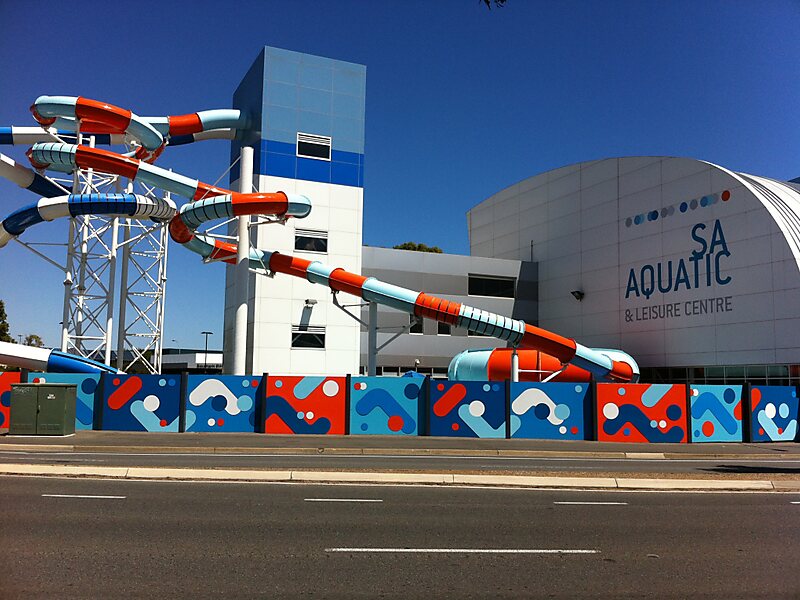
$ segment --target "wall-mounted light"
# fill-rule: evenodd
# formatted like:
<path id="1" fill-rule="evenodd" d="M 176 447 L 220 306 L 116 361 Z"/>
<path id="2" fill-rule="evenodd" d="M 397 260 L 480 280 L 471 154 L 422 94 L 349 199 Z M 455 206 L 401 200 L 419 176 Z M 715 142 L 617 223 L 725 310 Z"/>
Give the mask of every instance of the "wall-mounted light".
<path id="1" fill-rule="evenodd" d="M 311 308 L 319 302 L 315 299 L 305 299 L 304 303 L 305 307 Z"/>
<path id="2" fill-rule="evenodd" d="M 585 295 L 583 291 L 579 290 L 574 290 L 570 292 L 573 297 L 579 302 L 583 299 Z"/>

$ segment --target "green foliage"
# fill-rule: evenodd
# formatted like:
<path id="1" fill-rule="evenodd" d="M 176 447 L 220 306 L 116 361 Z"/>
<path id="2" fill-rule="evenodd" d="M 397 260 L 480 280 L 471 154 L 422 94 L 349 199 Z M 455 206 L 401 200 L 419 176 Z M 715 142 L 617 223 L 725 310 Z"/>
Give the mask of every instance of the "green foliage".
<path id="1" fill-rule="evenodd" d="M 9 342 L 13 343 L 14 341 L 12 337 L 9 333 L 10 328 L 7 319 L 7 315 L 5 309 L 4 302 L 0 299 L 0 341 L 5 342 Z"/>
<path id="2" fill-rule="evenodd" d="M 443 252 L 441 248 L 437 246 L 428 246 L 423 243 L 418 243 L 409 241 L 392 247 L 395 249 L 416 251 L 420 252 L 441 253 Z"/>
<path id="3" fill-rule="evenodd" d="M 43 341 L 39 335 L 35 334 L 28 334 L 24 339 L 24 345 L 31 346 L 41 348 L 45 346 Z"/>

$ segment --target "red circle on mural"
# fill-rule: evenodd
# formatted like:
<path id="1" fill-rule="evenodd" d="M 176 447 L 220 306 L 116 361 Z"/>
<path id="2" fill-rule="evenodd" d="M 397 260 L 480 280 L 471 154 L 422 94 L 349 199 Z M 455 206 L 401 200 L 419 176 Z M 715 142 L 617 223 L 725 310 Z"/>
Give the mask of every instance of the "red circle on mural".
<path id="1" fill-rule="evenodd" d="M 763 435 L 764 433 L 764 432 L 763 428 L 759 428 L 759 435 Z"/>
<path id="2" fill-rule="evenodd" d="M 259 381 L 255 379 L 251 381 L 251 386 L 255 388 L 258 387 L 259 383 Z"/>
<path id="3" fill-rule="evenodd" d="M 444 384 L 441 384 L 441 383 L 437 385 L 437 389 L 440 391 L 443 391 L 445 388 Z"/>
<path id="4" fill-rule="evenodd" d="M 784 428 L 780 427 L 778 429 L 778 434 L 783 434 L 783 429 Z"/>
<path id="5" fill-rule="evenodd" d="M 730 191 L 726 190 L 722 192 L 721 197 L 723 201 L 728 201 L 730 198 Z"/>
<path id="6" fill-rule="evenodd" d="M 396 432 L 402 429 L 404 424 L 404 420 L 399 415 L 394 415 L 388 419 L 388 426 L 390 430 Z"/>
<path id="7" fill-rule="evenodd" d="M 705 421 L 702 426 L 702 431 L 705 437 L 710 437 L 713 435 L 714 431 L 714 424 L 710 421 Z"/>
<path id="8" fill-rule="evenodd" d="M 161 420 L 160 421 L 160 426 L 162 427 L 166 427 L 167 425 L 167 421 L 163 419 Z"/>
<path id="9" fill-rule="evenodd" d="M 578 433 L 578 428 L 575 426 L 574 425 L 571 429 L 571 433 L 574 435 Z"/>
<path id="10" fill-rule="evenodd" d="M 452 427 L 452 430 L 457 431 L 459 430 L 459 424 L 457 423 L 453 423 L 451 427 Z"/>
<path id="11" fill-rule="evenodd" d="M 118 386 L 120 383 L 120 379 L 118 378 L 114 378 L 113 381 L 113 385 Z"/>
<path id="12" fill-rule="evenodd" d="M 217 419 L 217 425 L 219 426 L 223 426 L 224 424 L 224 419 Z"/>

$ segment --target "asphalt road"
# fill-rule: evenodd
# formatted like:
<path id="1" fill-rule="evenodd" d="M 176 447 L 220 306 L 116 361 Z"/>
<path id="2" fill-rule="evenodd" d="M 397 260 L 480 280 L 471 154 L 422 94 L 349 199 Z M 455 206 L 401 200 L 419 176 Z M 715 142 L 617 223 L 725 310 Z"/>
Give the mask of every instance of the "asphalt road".
<path id="1" fill-rule="evenodd" d="M 281 469 L 354 470 L 384 471 L 388 470 L 449 472 L 462 471 L 540 473 L 566 472 L 585 473 L 643 473 L 656 474 L 673 473 L 694 475 L 735 474 L 757 475 L 800 474 L 800 460 L 794 459 L 755 458 L 743 459 L 734 457 L 718 458 L 645 459 L 574 457 L 539 457 L 407 455 L 279 454 L 257 453 L 253 454 L 187 453 L 95 452 L 29 452 L 0 450 L 0 463 L 76 464 L 114 466 L 148 466 L 155 467 Z"/>
<path id="2" fill-rule="evenodd" d="M 252 597 L 427 598 L 435 597 L 660 598 L 797 598 L 800 594 L 800 573 L 796 567 L 800 541 L 800 494 L 715 494 L 592 492 L 451 488 L 226 484 L 23 478 L 1 478 L 0 483 L 0 595 L 4 598 Z"/>

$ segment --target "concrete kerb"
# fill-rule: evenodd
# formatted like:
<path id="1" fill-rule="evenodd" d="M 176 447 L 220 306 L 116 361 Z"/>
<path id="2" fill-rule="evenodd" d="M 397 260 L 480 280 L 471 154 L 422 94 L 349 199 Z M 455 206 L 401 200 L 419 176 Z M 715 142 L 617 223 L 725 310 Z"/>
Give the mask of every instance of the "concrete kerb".
<path id="1" fill-rule="evenodd" d="M 308 483 L 332 483 L 349 484 L 356 483 L 499 487 L 564 489 L 604 489 L 706 491 L 787 491 L 800 490 L 800 481 L 660 479 L 574 477 L 472 475 L 445 473 L 408 473 L 266 470 L 205 469 L 141 467 L 105 467 L 70 465 L 11 464 L 0 464 L 0 475 L 13 476 L 32 476 L 110 478 L 137 480 L 289 482 Z"/>

